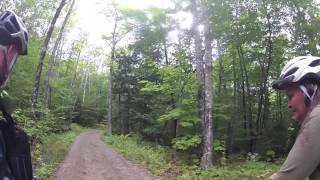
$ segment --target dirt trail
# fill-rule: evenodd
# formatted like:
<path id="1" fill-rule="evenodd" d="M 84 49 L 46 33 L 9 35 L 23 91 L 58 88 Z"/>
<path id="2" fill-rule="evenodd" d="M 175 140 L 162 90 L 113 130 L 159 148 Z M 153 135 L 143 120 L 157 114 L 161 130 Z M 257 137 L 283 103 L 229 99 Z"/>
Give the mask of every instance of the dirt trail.
<path id="1" fill-rule="evenodd" d="M 156 179 L 146 170 L 138 167 L 125 159 L 102 141 L 99 132 L 90 132 L 81 134 L 77 137 L 69 153 L 64 161 L 60 166 L 56 175 L 56 180 L 152 180 Z"/>

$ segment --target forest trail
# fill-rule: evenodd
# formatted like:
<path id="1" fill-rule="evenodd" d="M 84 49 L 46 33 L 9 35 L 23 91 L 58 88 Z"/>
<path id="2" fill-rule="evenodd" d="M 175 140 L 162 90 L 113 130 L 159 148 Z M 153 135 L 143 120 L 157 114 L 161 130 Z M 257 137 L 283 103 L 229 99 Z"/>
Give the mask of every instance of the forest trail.
<path id="1" fill-rule="evenodd" d="M 57 172 L 55 180 L 151 180 L 158 179 L 151 175 L 148 171 L 144 169 L 139 167 L 128 161 L 109 146 L 104 143 L 101 139 L 100 132 L 94 131 L 80 134 L 76 139 L 72 147 L 64 161 L 60 166 Z"/>

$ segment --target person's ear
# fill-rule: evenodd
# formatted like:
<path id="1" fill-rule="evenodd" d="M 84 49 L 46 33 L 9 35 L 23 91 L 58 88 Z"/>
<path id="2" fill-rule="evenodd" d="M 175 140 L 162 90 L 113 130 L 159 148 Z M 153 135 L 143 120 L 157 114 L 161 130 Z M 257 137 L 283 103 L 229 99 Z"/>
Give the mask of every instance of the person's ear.
<path id="1" fill-rule="evenodd" d="M 9 45 L 8 48 L 8 52 L 7 52 L 10 57 L 11 55 L 11 59 L 13 55 L 14 57 L 17 53 L 17 50 L 16 45 L 12 44 L 13 45 Z"/>

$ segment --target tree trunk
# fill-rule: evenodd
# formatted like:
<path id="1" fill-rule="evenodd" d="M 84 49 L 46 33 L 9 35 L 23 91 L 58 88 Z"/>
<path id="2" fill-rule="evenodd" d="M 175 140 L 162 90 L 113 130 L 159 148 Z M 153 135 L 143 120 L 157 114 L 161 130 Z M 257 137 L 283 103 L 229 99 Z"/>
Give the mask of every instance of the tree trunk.
<path id="1" fill-rule="evenodd" d="M 201 119 L 202 133 L 203 152 L 201 159 L 201 166 L 205 168 L 212 166 L 213 162 L 213 148 L 212 107 L 212 49 L 211 45 L 212 41 L 208 14 L 208 10 L 206 5 L 206 1 L 199 2 L 200 12 L 203 12 L 200 16 L 196 0 L 192 0 L 192 9 L 194 16 L 194 20 L 192 28 L 194 38 L 195 48 L 195 53 L 196 69 L 197 77 L 199 81 L 199 110 Z M 204 28 L 204 40 L 203 42 L 197 27 L 203 22 Z M 202 49 L 204 49 L 204 54 L 203 55 Z M 202 44 L 204 44 L 204 48 L 203 48 Z"/>
<path id="2" fill-rule="evenodd" d="M 198 90 L 198 101 L 199 113 L 201 121 L 202 123 L 204 120 L 204 106 L 205 108 L 204 101 L 204 84 L 203 79 L 204 81 L 203 63 L 203 59 L 202 48 L 203 50 L 200 34 L 198 31 L 199 21 L 199 13 L 198 13 L 196 0 L 192 0 L 192 9 L 194 20 L 192 27 L 194 41 L 195 47 L 195 56 L 196 70 L 196 74 L 198 81 L 199 85 Z M 202 136 L 202 143 L 204 147 L 204 136 Z M 204 132 L 203 126 L 203 122 L 202 125 L 202 132 Z M 203 152 L 203 157 L 205 157 L 204 150 Z"/>
<path id="3" fill-rule="evenodd" d="M 244 76 L 243 63 L 241 60 L 239 61 L 240 65 L 240 70 L 241 82 L 241 86 L 242 102 L 241 100 L 242 104 L 243 121 L 244 135 L 246 138 L 247 134 L 247 125 L 248 127 L 247 118 L 247 113 L 246 100 L 245 83 Z M 239 59 L 241 59 L 240 55 L 241 51 L 240 53 L 240 49 L 241 48 L 237 47 L 237 51 L 239 58 Z"/>
<path id="4" fill-rule="evenodd" d="M 87 68 L 84 75 L 84 82 L 82 87 L 83 89 L 82 99 L 82 103 L 83 105 L 85 101 L 86 91 L 87 86 L 88 82 L 89 72 L 89 67 L 88 67 Z M 88 65 L 88 64 L 87 62 L 87 67 Z"/>
<path id="5" fill-rule="evenodd" d="M 125 107 L 126 105 L 126 117 L 128 117 L 124 119 L 125 123 L 125 133 L 128 134 L 130 132 L 131 128 L 131 123 L 129 121 L 131 116 L 129 115 L 131 114 L 130 111 L 131 111 L 130 108 L 131 103 L 132 99 L 130 91 L 130 88 L 127 88 L 128 92 L 127 93 L 127 101 Z"/>
<path id="6" fill-rule="evenodd" d="M 262 80 L 260 87 L 259 96 L 258 111 L 256 123 L 257 135 L 262 135 L 262 127 L 266 120 L 265 118 L 267 117 L 265 113 L 270 110 L 265 108 L 269 108 L 267 100 L 270 98 L 266 97 L 269 95 L 268 94 L 267 82 L 269 74 L 269 70 L 271 66 L 272 60 L 272 26 L 270 21 L 271 17 L 270 13 L 267 12 L 267 25 L 268 31 L 267 29 L 268 36 L 266 40 L 265 58 L 264 59 L 266 60 L 260 63 L 261 69 L 261 82 Z M 264 113 L 261 112 L 263 111 Z"/>
<path id="7" fill-rule="evenodd" d="M 267 122 L 269 119 L 270 112 L 269 105 L 270 107 L 269 98 L 269 94 L 268 91 L 265 95 L 263 116 L 261 124 L 261 128 L 260 126 L 261 129 L 260 136 L 264 135 L 262 134 L 266 127 L 268 127 L 265 125 L 269 123 Z"/>
<path id="8" fill-rule="evenodd" d="M 223 89 L 223 92 L 226 92 L 226 84 L 224 74 L 224 66 L 222 56 L 223 52 L 221 43 L 219 39 L 217 41 L 218 50 L 217 48 L 218 52 L 218 56 L 219 68 L 219 84 L 218 95 L 222 94 L 221 93 L 221 89 Z"/>
<path id="9" fill-rule="evenodd" d="M 264 84 L 263 88 L 264 96 L 264 114 L 262 119 L 262 123 L 260 125 L 260 129 L 264 126 L 266 122 L 268 117 L 269 107 L 269 93 L 268 89 L 267 84 L 269 73 L 270 68 L 272 63 L 273 44 L 272 37 L 272 28 L 270 20 L 272 15 L 268 14 L 268 31 L 269 35 L 267 41 L 267 47 L 266 51 L 267 61 L 267 66 L 265 71 L 266 75 L 264 77 Z M 260 132 L 261 136 L 262 134 L 262 129 Z"/>
<path id="10" fill-rule="evenodd" d="M 167 41 L 164 37 L 163 46 L 164 44 L 164 49 L 165 61 L 166 65 L 169 65 L 168 52 Z"/>
<path id="11" fill-rule="evenodd" d="M 73 88 L 77 78 L 77 75 L 79 63 L 81 54 L 81 50 L 80 52 L 79 50 L 76 63 L 76 67 L 73 78 L 70 83 L 70 87 Z"/>
<path id="12" fill-rule="evenodd" d="M 178 119 L 175 118 L 172 123 L 172 130 L 173 134 L 172 135 L 172 139 L 173 139 L 178 137 Z M 176 103 L 174 97 L 174 93 L 171 94 L 171 99 L 172 109 L 178 108 L 176 106 Z"/>
<path id="13" fill-rule="evenodd" d="M 282 112 L 283 114 L 282 105 L 282 97 L 281 92 L 277 92 L 277 101 L 278 111 L 277 109 L 278 113 L 277 111 L 278 116 L 277 120 L 278 122 L 283 121 L 283 116 Z"/>
<path id="14" fill-rule="evenodd" d="M 234 83 L 233 88 L 233 102 L 234 106 L 233 111 L 233 115 L 232 115 L 230 120 L 228 124 L 227 134 L 226 143 L 226 158 L 228 158 L 231 153 L 232 155 L 234 137 L 234 122 L 237 117 L 236 117 L 238 113 L 238 109 L 236 108 L 237 102 L 237 89 L 238 85 L 236 71 L 236 67 L 235 58 L 236 60 L 234 53 L 233 54 L 232 63 L 233 75 L 233 79 Z"/>
<path id="15" fill-rule="evenodd" d="M 245 61 L 243 54 L 242 48 L 240 45 L 239 50 L 240 63 L 242 64 L 242 68 L 244 73 L 246 89 L 247 101 L 244 103 L 247 103 L 248 113 L 247 115 L 249 128 L 249 136 L 250 134 L 249 141 L 249 152 L 255 152 L 256 148 L 256 134 L 255 130 L 253 126 L 252 111 L 252 102 L 251 95 L 250 86 L 248 78 L 248 73 L 246 67 Z"/>
<path id="16" fill-rule="evenodd" d="M 213 132 L 212 128 L 213 124 L 212 115 L 213 100 L 212 93 L 212 45 L 211 47 L 212 41 L 210 24 L 207 6 L 206 1 L 202 1 L 202 10 L 204 14 L 204 40 L 205 50 L 204 59 L 204 63 L 205 87 L 204 85 L 205 91 L 205 112 L 203 124 L 204 132 L 203 131 L 204 141 L 204 154 L 202 157 L 202 162 L 201 162 L 203 167 L 207 167 L 212 166 L 213 144 Z"/>
<path id="17" fill-rule="evenodd" d="M 113 63 L 114 53 L 114 49 L 112 49 L 112 53 L 111 58 L 109 74 L 109 81 L 108 98 L 108 132 L 110 136 L 112 133 L 112 95 L 113 97 L 112 90 L 112 86 L 113 82 L 112 84 L 113 79 L 112 74 L 113 76 L 113 67 L 112 69 Z"/>
<path id="18" fill-rule="evenodd" d="M 112 95 L 113 73 L 113 64 L 115 57 L 115 50 L 117 42 L 116 38 L 116 34 L 118 22 L 118 17 L 116 13 L 115 18 L 115 22 L 113 31 L 112 36 L 112 45 L 111 58 L 110 62 L 109 79 L 109 83 L 108 100 L 108 131 L 111 136 L 112 133 L 112 99 L 113 93 Z"/>
<path id="19" fill-rule="evenodd" d="M 44 85 L 45 85 L 45 96 L 44 94 L 45 105 L 48 109 L 49 107 L 49 101 L 51 94 L 48 92 L 51 92 L 50 80 L 51 76 L 53 73 L 53 69 L 56 63 L 56 51 L 57 51 L 62 39 L 66 25 L 68 21 L 73 10 L 74 4 L 75 4 L 75 0 L 73 0 L 72 3 L 69 8 L 66 16 L 61 27 L 60 31 L 54 46 L 53 49 L 50 60 L 49 61 L 48 69 Z"/>
<path id="20" fill-rule="evenodd" d="M 36 111 L 37 102 L 39 90 L 40 82 L 41 75 L 44 61 L 46 54 L 49 42 L 51 38 L 54 28 L 56 22 L 62 10 L 62 9 L 66 3 L 66 0 L 61 0 L 60 4 L 56 11 L 54 16 L 50 24 L 47 35 L 45 39 L 41 50 L 39 59 L 39 63 L 36 70 L 35 76 L 35 80 L 33 89 L 32 100 L 31 98 L 32 106 L 32 110 L 34 119 L 36 119 L 37 118 Z"/>

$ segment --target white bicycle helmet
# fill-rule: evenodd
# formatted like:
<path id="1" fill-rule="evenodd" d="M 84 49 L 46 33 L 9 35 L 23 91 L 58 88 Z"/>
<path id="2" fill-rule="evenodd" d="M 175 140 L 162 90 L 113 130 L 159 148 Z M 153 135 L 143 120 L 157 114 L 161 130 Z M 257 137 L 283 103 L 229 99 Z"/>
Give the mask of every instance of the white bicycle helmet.
<path id="1" fill-rule="evenodd" d="M 300 56 L 292 59 L 288 62 L 282 70 L 279 79 L 273 83 L 272 87 L 275 89 L 282 90 L 291 85 L 294 84 L 300 85 L 305 82 L 310 82 L 318 84 L 320 84 L 320 57 L 310 56 Z"/>
<path id="2" fill-rule="evenodd" d="M 13 43 L 17 46 L 18 54 L 23 55 L 27 54 L 28 44 L 28 33 L 24 23 L 21 18 L 17 16 L 14 12 L 6 10 L 1 16 L 0 14 L 0 44 L 5 45 L 7 45 Z"/>

